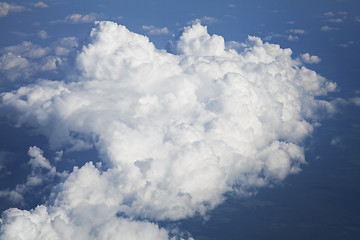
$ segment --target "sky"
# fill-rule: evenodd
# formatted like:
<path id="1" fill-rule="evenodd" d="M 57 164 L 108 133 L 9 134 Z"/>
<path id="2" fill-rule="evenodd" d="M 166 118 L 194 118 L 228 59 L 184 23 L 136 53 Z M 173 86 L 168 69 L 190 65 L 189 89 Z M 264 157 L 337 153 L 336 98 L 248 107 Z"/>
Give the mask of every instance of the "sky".
<path id="1" fill-rule="evenodd" d="M 0 1 L 0 213 L 0 239 L 356 239 L 360 237 L 360 153 L 358 149 L 360 142 L 360 60 L 360 4 L 357 0 L 297 1 L 176 1 L 64 1 Z"/>

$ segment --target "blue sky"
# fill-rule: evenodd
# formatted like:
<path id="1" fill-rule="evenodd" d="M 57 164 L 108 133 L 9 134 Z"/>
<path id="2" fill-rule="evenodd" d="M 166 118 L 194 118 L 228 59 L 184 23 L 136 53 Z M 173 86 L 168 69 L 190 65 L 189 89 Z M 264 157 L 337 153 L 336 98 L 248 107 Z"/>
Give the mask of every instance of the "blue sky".
<path id="1" fill-rule="evenodd" d="M 131 239 L 353 239 L 359 238 L 359 152 L 360 60 L 360 2 L 353 0 L 305 1 L 61 1 L 0 1 L 0 129 L 0 203 L 2 218 L 0 235 L 6 239 L 19 239 L 22 235 L 34 239 L 112 239 L 120 234 Z"/>

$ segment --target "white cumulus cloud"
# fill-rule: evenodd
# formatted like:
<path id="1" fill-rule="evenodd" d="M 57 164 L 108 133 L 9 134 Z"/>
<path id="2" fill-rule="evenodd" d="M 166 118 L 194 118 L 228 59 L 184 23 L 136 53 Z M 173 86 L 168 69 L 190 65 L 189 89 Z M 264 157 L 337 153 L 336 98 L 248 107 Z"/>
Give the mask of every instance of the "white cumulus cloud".
<path id="1" fill-rule="evenodd" d="M 96 148 L 105 167 L 96 166 L 90 161 L 80 168 L 76 167 L 66 180 L 57 186 L 48 202 L 30 211 L 15 209 L 6 210 L 2 217 L 1 236 L 5 239 L 18 239 L 25 235 L 30 239 L 113 239 L 117 236 L 122 236 L 126 239 L 169 239 L 172 235 L 152 222 L 160 220 L 178 220 L 199 214 L 205 216 L 215 207 L 223 202 L 227 193 L 245 196 L 258 187 L 263 187 L 283 180 L 290 174 L 298 173 L 305 160 L 302 141 L 311 134 L 319 119 L 319 111 L 333 109 L 333 105 L 320 97 L 336 89 L 336 85 L 291 59 L 291 49 L 281 49 L 279 45 L 265 43 L 259 38 L 251 36 L 246 44 L 226 44 L 222 36 L 208 34 L 206 27 L 197 24 L 186 28 L 173 48 L 173 53 L 156 49 L 147 37 L 131 32 L 125 27 L 112 22 L 97 22 L 91 32 L 89 44 L 83 47 L 77 57 L 74 71 L 77 75 L 63 81 L 44 80 L 1 95 L 1 112 L 19 125 L 31 126 L 48 138 L 51 146 L 56 150 Z M 230 46 L 242 46 L 235 49 Z"/>
<path id="2" fill-rule="evenodd" d="M 42 47 L 27 41 L 24 41 L 20 44 L 7 47 L 1 50 L 0 61 L 0 71 L 5 75 L 7 80 L 14 81 L 20 79 L 25 80 L 37 73 L 47 71 L 56 71 L 59 65 L 62 65 L 68 55 L 73 48 L 77 47 L 77 43 L 75 37 L 70 37 L 59 40 L 53 43 L 54 47 Z M 39 31 L 39 37 L 47 37 L 47 33 L 44 31 Z"/>
<path id="3" fill-rule="evenodd" d="M 306 54 L 302 54 L 300 55 L 300 59 L 303 63 L 310 64 L 315 64 L 320 62 L 321 60 L 318 56 L 312 55 L 308 54 L 310 53 L 304 53 Z"/>

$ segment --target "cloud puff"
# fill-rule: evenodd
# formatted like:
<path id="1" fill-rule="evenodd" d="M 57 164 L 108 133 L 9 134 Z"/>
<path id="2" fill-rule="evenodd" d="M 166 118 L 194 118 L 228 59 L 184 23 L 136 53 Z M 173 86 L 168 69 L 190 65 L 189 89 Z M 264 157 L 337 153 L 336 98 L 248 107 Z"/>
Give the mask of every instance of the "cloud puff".
<path id="1" fill-rule="evenodd" d="M 44 30 L 40 30 L 40 32 L 39 30 L 37 34 L 39 38 L 43 39 L 47 39 L 49 37 L 47 32 Z"/>
<path id="2" fill-rule="evenodd" d="M 55 47 L 42 47 L 27 41 L 24 41 L 20 44 L 4 48 L 1 52 L 0 61 L 0 71 L 5 75 L 8 80 L 13 81 L 18 79 L 27 80 L 31 76 L 37 73 L 42 72 L 57 71 L 58 66 L 62 65 L 70 51 L 72 49 L 77 46 L 76 39 L 72 37 L 62 39 L 54 43 Z M 40 31 L 39 33 L 39 37 L 47 37 L 47 33 Z"/>
<path id="3" fill-rule="evenodd" d="M 72 14 L 65 17 L 65 19 L 61 20 L 56 20 L 51 22 L 54 23 L 68 23 L 72 24 L 87 23 L 93 22 L 96 20 L 97 16 L 95 13 L 85 14 L 85 15 L 77 13 L 73 14 Z"/>
<path id="4" fill-rule="evenodd" d="M 322 60 L 319 57 L 314 55 L 312 56 L 308 53 L 304 53 L 306 54 L 302 54 L 300 55 L 300 59 L 303 63 L 310 64 L 318 63 Z"/>
<path id="5" fill-rule="evenodd" d="M 49 6 L 45 3 L 41 1 L 34 3 L 34 7 L 41 8 L 48 8 Z"/>
<path id="6" fill-rule="evenodd" d="M 323 15 L 326 17 L 332 17 L 336 15 L 332 12 L 330 10 L 329 12 L 325 12 Z"/>
<path id="7" fill-rule="evenodd" d="M 43 156 L 43 151 L 34 145 L 33 147 L 29 147 L 28 154 L 31 158 L 28 163 L 31 169 L 31 173 L 28 175 L 25 183 L 16 185 L 15 189 L 9 190 L 0 191 L 0 197 L 5 197 L 9 199 L 15 203 L 25 204 L 24 199 L 24 194 L 33 194 L 32 199 L 39 198 L 41 194 L 38 192 L 35 194 L 31 192 L 33 188 L 41 186 L 42 191 L 46 191 L 55 182 L 57 182 L 67 176 L 67 172 L 57 172 L 56 168 Z"/>
<path id="8" fill-rule="evenodd" d="M 142 29 L 146 30 L 148 34 L 153 35 L 165 35 L 169 34 L 169 29 L 168 31 L 167 27 L 162 28 L 158 28 L 152 25 L 148 26 L 144 25 L 143 24 Z"/>
<path id="9" fill-rule="evenodd" d="M 205 24 L 211 24 L 219 22 L 219 20 L 213 17 L 205 16 L 201 18 L 197 18 L 188 22 L 189 25 L 198 24 L 196 23 Z"/>
<path id="10" fill-rule="evenodd" d="M 300 39 L 299 38 L 298 36 L 290 35 L 288 36 L 288 40 L 292 41 L 296 41 Z"/>
<path id="11" fill-rule="evenodd" d="M 9 14 L 7 13 L 14 12 L 20 12 L 25 11 L 25 8 L 22 6 L 15 5 L 13 4 L 9 4 L 6 2 L 0 2 L 0 17 L 4 17 L 5 16 Z"/>
<path id="12" fill-rule="evenodd" d="M 173 53 L 156 49 L 147 37 L 130 32 L 126 27 L 110 22 L 97 22 L 91 32 L 89 43 L 78 54 L 74 71 L 78 74 L 62 81 L 44 80 L 1 95 L 1 113 L 21 125 L 31 126 L 48 138 L 51 146 L 56 150 L 97 148 L 104 166 L 96 166 L 90 161 L 80 168 L 76 167 L 66 180 L 57 186 L 47 203 L 29 211 L 10 209 L 3 214 L 1 230 L 2 237 L 6 239 L 18 239 L 23 233 L 31 239 L 111 239 L 120 235 L 127 239 L 167 239 L 172 235 L 149 221 L 168 220 L 177 220 L 196 215 L 206 216 L 209 211 L 224 201 L 226 192 L 246 196 L 256 189 L 281 181 L 291 174 L 298 173 L 305 160 L 302 141 L 311 134 L 320 116 L 320 112 L 333 109 L 333 105 L 320 97 L 335 89 L 335 85 L 292 59 L 290 49 L 281 49 L 279 45 L 265 43 L 259 38 L 251 36 L 246 44 L 228 44 L 226 49 L 223 37 L 208 34 L 206 27 L 197 24 L 186 28 L 173 47 Z"/>

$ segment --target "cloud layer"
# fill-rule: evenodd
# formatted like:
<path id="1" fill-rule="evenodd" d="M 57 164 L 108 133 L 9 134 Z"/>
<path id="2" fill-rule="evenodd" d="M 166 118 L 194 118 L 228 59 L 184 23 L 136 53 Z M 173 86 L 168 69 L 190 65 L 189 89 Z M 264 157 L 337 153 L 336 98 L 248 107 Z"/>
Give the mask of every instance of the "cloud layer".
<path id="1" fill-rule="evenodd" d="M 48 202 L 31 211 L 10 209 L 3 214 L 1 233 L 5 239 L 19 239 L 23 233 L 33 239 L 113 239 L 118 233 L 126 239 L 167 239 L 172 235 L 149 221 L 184 219 L 198 214 L 204 216 L 216 206 L 224 201 L 224 194 L 230 192 L 244 197 L 257 189 L 283 180 L 287 175 L 299 172 L 301 164 L 305 162 L 302 141 L 311 134 L 321 112 L 334 110 L 333 104 L 318 98 L 334 90 L 337 86 L 291 59 L 291 49 L 282 49 L 277 45 L 262 42 L 260 38 L 250 37 L 246 44 L 230 44 L 235 48 L 227 47 L 222 36 L 208 34 L 206 27 L 197 24 L 186 28 L 173 48 L 173 53 L 156 49 L 147 37 L 133 33 L 124 27 L 111 22 L 97 22 L 90 35 L 90 41 L 77 56 L 75 69 L 78 74 L 62 81 L 41 80 L 35 85 L 24 86 L 15 91 L 2 94 L 1 111 L 19 125 L 31 126 L 48 138 L 51 145 L 55 150 L 79 150 L 96 147 L 103 162 L 103 166 L 89 162 L 80 168 L 76 167 L 66 180 L 55 188 Z"/>

